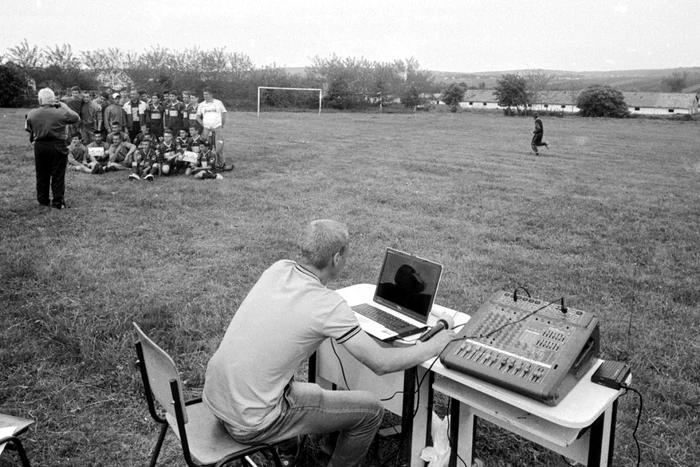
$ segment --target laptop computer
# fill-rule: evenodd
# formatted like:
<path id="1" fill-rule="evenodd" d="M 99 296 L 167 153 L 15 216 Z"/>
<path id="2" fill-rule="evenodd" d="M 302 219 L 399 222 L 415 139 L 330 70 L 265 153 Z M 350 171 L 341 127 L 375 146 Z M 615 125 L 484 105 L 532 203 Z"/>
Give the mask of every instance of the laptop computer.
<path id="1" fill-rule="evenodd" d="M 442 272 L 442 265 L 392 248 L 387 248 L 372 302 L 357 304 L 352 307 L 363 329 L 372 336 L 380 340 L 387 341 L 418 334 L 426 330 L 427 321 L 436 296 Z"/>

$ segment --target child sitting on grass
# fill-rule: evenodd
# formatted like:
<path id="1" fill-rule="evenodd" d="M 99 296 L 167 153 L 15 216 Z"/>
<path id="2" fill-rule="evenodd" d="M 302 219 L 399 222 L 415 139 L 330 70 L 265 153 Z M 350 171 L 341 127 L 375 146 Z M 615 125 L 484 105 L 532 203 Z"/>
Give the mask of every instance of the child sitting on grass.
<path id="1" fill-rule="evenodd" d="M 154 168 L 154 164 L 156 164 L 155 170 L 156 174 L 158 170 L 157 163 L 157 156 L 156 151 L 151 148 L 149 139 L 146 139 L 141 141 L 136 151 L 133 156 L 132 166 L 132 172 L 129 176 L 129 180 L 139 180 L 142 178 L 148 181 L 153 181 L 154 177 L 151 172 Z"/>
<path id="2" fill-rule="evenodd" d="M 162 158 L 161 165 L 161 175 L 168 175 L 176 172 L 177 154 L 177 148 L 175 143 L 173 140 L 173 132 L 167 128 L 164 133 L 164 139 L 158 148 Z"/>
<path id="3" fill-rule="evenodd" d="M 128 170 L 133 162 L 133 155 L 137 148 L 133 144 L 121 140 L 122 136 L 119 132 L 112 134 L 112 142 L 108 150 L 108 162 L 105 171 L 124 170 Z"/>
<path id="4" fill-rule="evenodd" d="M 99 169 L 95 170 L 99 165 L 96 159 L 90 155 L 88 150 L 82 143 L 80 134 L 74 134 L 71 139 L 71 142 L 69 146 L 68 165 L 72 170 L 79 171 L 85 173 L 100 173 Z"/>
<path id="5" fill-rule="evenodd" d="M 216 152 L 211 149 L 211 144 L 207 141 L 202 141 L 200 147 L 201 149 L 198 161 L 198 167 L 193 170 L 194 178 L 199 179 L 223 179 L 223 175 L 215 173 L 215 166 L 217 159 Z"/>

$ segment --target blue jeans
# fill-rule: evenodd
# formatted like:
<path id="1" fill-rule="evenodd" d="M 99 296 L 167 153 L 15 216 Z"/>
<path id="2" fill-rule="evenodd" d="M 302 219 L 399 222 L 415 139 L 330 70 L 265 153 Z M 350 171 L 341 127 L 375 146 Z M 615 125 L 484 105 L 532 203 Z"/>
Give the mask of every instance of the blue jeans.
<path id="1" fill-rule="evenodd" d="M 305 434 L 323 434 L 340 432 L 336 446 L 328 467 L 352 467 L 360 465 L 368 450 L 381 423 L 384 409 L 378 398 L 369 392 L 361 391 L 330 391 L 322 389 L 316 384 L 300 382 L 291 382 L 284 394 L 286 404 L 280 417 L 269 426 L 259 431 L 253 431 L 244 437 L 233 436 L 236 441 L 248 444 L 265 442 L 272 444 Z"/>

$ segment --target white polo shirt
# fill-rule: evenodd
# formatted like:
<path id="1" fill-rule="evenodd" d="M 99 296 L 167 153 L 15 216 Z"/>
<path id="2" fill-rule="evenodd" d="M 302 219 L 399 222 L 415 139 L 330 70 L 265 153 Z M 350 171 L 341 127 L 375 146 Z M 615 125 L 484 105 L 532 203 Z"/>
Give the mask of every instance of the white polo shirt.
<path id="1" fill-rule="evenodd" d="M 198 104 L 196 114 L 202 118 L 203 127 L 210 130 L 220 128 L 222 125 L 222 114 L 227 112 L 221 100 L 213 99 L 211 103 L 204 101 Z"/>
<path id="2" fill-rule="evenodd" d="M 203 401 L 217 417 L 226 422 L 243 435 L 269 426 L 281 413 L 284 389 L 299 368 L 318 348 L 325 339 L 332 336 L 340 345 L 361 331 L 360 324 L 346 301 L 336 292 L 325 287 L 316 276 L 293 261 L 283 260 L 277 262 L 264 272 L 236 312 L 217 351 L 208 363 L 203 394 Z"/>

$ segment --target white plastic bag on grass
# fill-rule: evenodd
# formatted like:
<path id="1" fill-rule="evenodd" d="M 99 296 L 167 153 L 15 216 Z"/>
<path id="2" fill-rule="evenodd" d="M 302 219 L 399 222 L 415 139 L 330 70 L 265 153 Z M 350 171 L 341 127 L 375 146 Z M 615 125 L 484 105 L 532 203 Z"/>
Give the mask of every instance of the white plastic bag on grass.
<path id="1" fill-rule="evenodd" d="M 429 446 L 423 449 L 421 453 L 421 459 L 429 463 L 427 467 L 445 467 L 448 465 L 450 454 L 449 435 L 448 431 L 449 423 L 449 415 L 442 419 L 434 412 L 432 412 L 432 428 L 431 433 L 433 442 L 433 446 Z"/>

